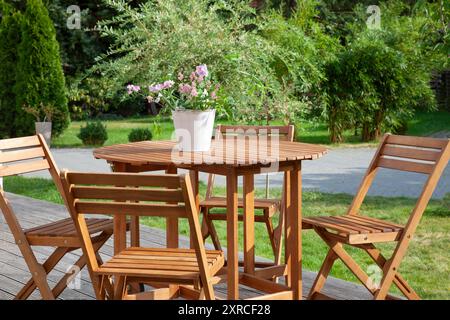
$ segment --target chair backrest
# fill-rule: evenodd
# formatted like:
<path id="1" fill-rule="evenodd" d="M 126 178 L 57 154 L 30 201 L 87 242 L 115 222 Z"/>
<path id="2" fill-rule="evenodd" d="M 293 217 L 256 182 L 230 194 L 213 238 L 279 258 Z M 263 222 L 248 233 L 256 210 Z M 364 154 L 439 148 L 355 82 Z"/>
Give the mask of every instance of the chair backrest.
<path id="1" fill-rule="evenodd" d="M 216 139 L 228 136 L 254 136 L 252 135 L 261 136 L 278 136 L 281 141 L 293 141 L 294 135 L 294 125 L 280 126 L 263 126 L 241 125 L 218 125 L 216 129 Z"/>
<path id="2" fill-rule="evenodd" d="M 195 248 L 199 254 L 199 259 L 203 259 L 206 264 L 206 254 L 201 234 L 201 230 L 190 179 L 188 175 L 184 176 L 174 175 L 150 175 L 119 173 L 100 174 L 61 172 L 61 178 L 69 209 L 83 243 L 83 248 L 91 268 L 95 271 L 98 265 L 85 220 L 85 215 L 112 215 L 164 217 L 184 218 L 188 219 Z"/>
<path id="3" fill-rule="evenodd" d="M 348 214 L 358 214 L 364 199 L 374 179 L 379 168 L 383 168 L 418 173 L 427 175 L 428 177 L 420 196 L 406 226 L 415 229 L 423 213 L 442 174 L 446 167 L 450 157 L 450 139 L 440 139 L 420 137 L 404 136 L 386 134 L 382 139 L 357 193 L 349 209 Z"/>
<path id="4" fill-rule="evenodd" d="M 59 182 L 59 171 L 44 139 L 41 135 L 40 135 L 0 140 L 0 164 L 3 164 L 0 168 L 0 177 L 10 176 L 45 170 L 48 170 L 55 182 Z"/>
<path id="5" fill-rule="evenodd" d="M 255 135 L 259 137 L 264 136 L 270 137 L 277 136 L 280 141 L 288 141 L 292 142 L 294 139 L 294 125 L 280 126 L 263 126 L 241 125 L 218 125 L 216 129 L 215 139 L 222 139 L 231 136 L 237 137 L 244 136 L 255 136 Z M 213 197 L 213 192 L 215 175 L 209 173 L 206 195 L 206 199 Z M 269 195 L 269 175 L 266 175 L 266 199 Z"/>
<path id="6" fill-rule="evenodd" d="M 42 135 L 24 137 L 0 140 L 0 177 L 4 177 L 11 176 L 33 172 L 48 170 L 61 195 L 63 195 L 62 185 L 59 176 L 59 171 L 46 143 Z M 5 195 L 3 189 L 0 189 L 0 208 L 16 240 L 25 241 L 23 231 L 15 214 Z"/>

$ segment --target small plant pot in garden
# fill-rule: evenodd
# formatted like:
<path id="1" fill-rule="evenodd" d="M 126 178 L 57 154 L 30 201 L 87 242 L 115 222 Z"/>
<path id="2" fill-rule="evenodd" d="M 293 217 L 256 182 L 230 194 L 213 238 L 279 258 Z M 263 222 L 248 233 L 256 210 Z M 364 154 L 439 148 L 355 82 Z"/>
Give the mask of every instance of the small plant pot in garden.
<path id="1" fill-rule="evenodd" d="M 35 128 L 36 134 L 42 134 L 48 146 L 50 146 L 51 142 L 52 128 L 52 122 L 35 122 Z"/>
<path id="2" fill-rule="evenodd" d="M 210 150 L 215 118 L 215 110 L 200 111 L 196 110 L 173 110 L 172 114 L 175 130 L 175 135 L 178 142 L 178 149 L 181 151 L 191 151 L 204 152 Z"/>

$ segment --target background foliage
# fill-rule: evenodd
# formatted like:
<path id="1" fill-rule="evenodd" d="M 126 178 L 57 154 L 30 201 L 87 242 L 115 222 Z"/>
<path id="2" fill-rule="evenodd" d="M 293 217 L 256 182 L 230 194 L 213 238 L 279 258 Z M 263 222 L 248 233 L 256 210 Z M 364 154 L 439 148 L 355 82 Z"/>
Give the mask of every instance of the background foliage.
<path id="1" fill-rule="evenodd" d="M 126 94 L 125 86 L 130 83 L 141 85 L 161 82 L 175 76 L 180 69 L 188 70 L 198 64 L 207 63 L 216 81 L 221 83 L 221 118 L 239 122 L 262 123 L 278 120 L 284 123 L 298 123 L 298 119 L 314 122 L 326 122 L 329 128 L 331 141 L 343 141 L 342 130 L 352 129 L 364 140 L 373 140 L 383 131 L 405 132 L 408 120 L 419 110 L 432 110 L 437 107 L 429 84 L 432 75 L 448 67 L 450 6 L 448 1 L 406 0 L 377 1 L 355 0 L 197 0 L 178 1 L 174 0 L 106 0 L 76 1 L 81 8 L 81 30 L 71 30 L 66 27 L 67 7 L 73 4 L 70 0 L 44 0 L 55 28 L 67 87 L 68 106 L 73 120 L 122 116 L 124 117 L 154 113 L 155 109 L 139 96 Z M 6 75 L 14 71 L 14 46 L 7 45 L 7 41 L 18 42 L 18 34 L 9 32 L 9 37 L 0 38 L 0 45 L 9 48 L 0 53 L 0 58 L 9 63 L 0 66 Z M 369 30 L 365 24 L 369 14 L 365 11 L 369 5 L 379 5 L 381 9 L 381 30 Z M 14 134 L 1 126 L 15 116 L 16 108 L 10 109 L 0 123 L 0 131 L 3 136 Z M 11 90 L 3 89 L 0 96 L 0 110 L 11 103 Z M 23 13 L 27 0 L 1 0 Z M 4 88 L 11 86 L 12 78 L 0 76 Z M 2 18 L 2 26 L 13 23 L 11 19 Z"/>

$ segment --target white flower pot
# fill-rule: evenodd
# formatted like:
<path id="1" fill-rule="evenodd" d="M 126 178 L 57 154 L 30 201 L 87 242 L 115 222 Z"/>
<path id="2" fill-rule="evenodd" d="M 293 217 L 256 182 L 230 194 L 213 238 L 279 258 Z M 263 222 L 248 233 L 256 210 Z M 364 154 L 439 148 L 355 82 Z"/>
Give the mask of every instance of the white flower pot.
<path id="1" fill-rule="evenodd" d="M 175 136 L 178 143 L 178 150 L 187 152 L 191 151 L 204 152 L 210 150 L 215 118 L 215 110 L 202 111 L 190 110 L 174 110 L 172 114 L 175 130 Z"/>
<path id="2" fill-rule="evenodd" d="M 36 134 L 42 134 L 48 146 L 50 147 L 51 142 L 52 126 L 52 122 L 35 122 L 35 128 Z"/>

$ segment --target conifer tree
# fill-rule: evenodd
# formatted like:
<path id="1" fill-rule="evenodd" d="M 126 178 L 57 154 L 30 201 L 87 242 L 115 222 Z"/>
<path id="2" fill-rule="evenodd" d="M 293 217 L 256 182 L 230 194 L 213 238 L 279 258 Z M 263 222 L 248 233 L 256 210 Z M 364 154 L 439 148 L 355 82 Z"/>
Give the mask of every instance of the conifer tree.
<path id="1" fill-rule="evenodd" d="M 16 95 L 16 110 L 17 114 L 15 118 L 16 134 L 21 135 L 33 134 L 34 130 L 34 117 L 22 111 L 24 106 L 31 107 L 51 106 L 55 111 L 53 115 L 53 134 L 58 135 L 68 126 L 69 120 L 65 83 L 58 44 L 54 25 L 42 0 L 27 0 L 26 9 L 23 15 L 21 33 L 21 42 L 18 48 L 18 59 L 15 91 Z"/>

